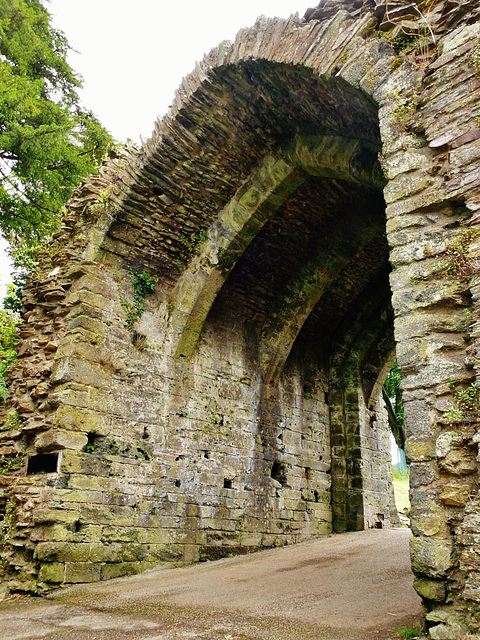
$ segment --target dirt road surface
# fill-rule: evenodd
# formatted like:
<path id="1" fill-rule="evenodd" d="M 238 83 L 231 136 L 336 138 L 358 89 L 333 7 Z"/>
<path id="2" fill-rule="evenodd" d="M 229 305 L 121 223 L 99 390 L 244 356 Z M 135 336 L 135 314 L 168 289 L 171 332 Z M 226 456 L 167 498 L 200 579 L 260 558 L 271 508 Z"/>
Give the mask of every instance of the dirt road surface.
<path id="1" fill-rule="evenodd" d="M 0 639 L 5 640 L 383 640 L 395 638 L 394 632 L 404 625 L 410 627 L 417 625 L 422 611 L 419 597 L 413 591 L 408 552 L 409 531 L 405 529 L 365 531 L 324 537 L 313 541 L 183 568 L 156 569 L 137 576 L 59 590 L 46 599 L 26 598 L 0 603 Z"/>

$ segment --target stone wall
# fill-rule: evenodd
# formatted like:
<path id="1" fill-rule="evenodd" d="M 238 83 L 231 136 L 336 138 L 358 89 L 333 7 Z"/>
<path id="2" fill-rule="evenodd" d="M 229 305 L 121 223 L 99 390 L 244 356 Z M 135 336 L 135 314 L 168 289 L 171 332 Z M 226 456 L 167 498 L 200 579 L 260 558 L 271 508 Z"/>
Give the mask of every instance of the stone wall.
<path id="1" fill-rule="evenodd" d="M 5 579 L 9 589 L 38 592 L 59 584 L 92 581 L 135 572 L 165 561 L 186 562 L 291 542 L 322 533 L 392 525 L 395 521 L 389 470 L 388 432 L 380 397 L 381 384 L 396 353 L 404 381 L 408 455 L 412 473 L 412 559 L 416 588 L 426 601 L 431 638 L 458 638 L 462 631 L 479 629 L 480 567 L 475 549 L 479 533 L 477 413 L 470 410 L 460 417 L 451 382 L 476 393 L 480 285 L 477 262 L 479 191 L 479 9 L 474 2 L 358 2 L 326 0 L 302 19 L 262 19 L 210 53 L 182 83 L 171 109 L 142 148 L 113 159 L 74 193 L 64 226 L 26 290 L 22 348 L 11 375 L 11 396 L 0 441 L 6 459 L 25 455 L 25 466 L 2 476 Z"/>

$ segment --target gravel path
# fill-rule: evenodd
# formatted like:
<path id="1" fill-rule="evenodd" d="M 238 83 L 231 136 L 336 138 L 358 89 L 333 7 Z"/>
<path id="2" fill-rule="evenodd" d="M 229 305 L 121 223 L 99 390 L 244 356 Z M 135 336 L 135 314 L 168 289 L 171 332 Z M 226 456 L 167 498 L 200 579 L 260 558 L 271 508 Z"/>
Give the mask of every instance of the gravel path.
<path id="1" fill-rule="evenodd" d="M 339 640 L 387 640 L 401 625 L 416 626 L 422 611 L 419 597 L 413 591 L 408 552 L 409 531 L 405 529 L 373 530 L 324 537 L 310 542 L 178 569 L 156 569 L 138 576 L 58 590 L 47 599 L 23 599 L 8 601 L 0 605 L 0 637 L 4 640 Z"/>

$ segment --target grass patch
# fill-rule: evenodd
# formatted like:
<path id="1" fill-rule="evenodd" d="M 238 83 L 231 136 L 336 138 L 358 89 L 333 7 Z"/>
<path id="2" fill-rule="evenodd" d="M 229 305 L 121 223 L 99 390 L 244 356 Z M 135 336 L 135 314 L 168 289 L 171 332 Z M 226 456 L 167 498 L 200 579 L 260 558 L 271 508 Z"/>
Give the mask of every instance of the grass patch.
<path id="1" fill-rule="evenodd" d="M 393 481 L 395 500 L 398 512 L 402 512 L 405 508 L 410 509 L 409 490 L 409 476 L 403 476 L 394 474 Z"/>

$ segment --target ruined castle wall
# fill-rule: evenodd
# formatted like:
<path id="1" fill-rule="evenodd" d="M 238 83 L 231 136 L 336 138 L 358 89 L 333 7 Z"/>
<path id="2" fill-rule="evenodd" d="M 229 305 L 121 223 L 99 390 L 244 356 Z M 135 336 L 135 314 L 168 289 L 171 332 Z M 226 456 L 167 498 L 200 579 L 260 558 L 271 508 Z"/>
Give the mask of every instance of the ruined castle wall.
<path id="1" fill-rule="evenodd" d="M 404 390 L 407 446 L 412 486 L 412 560 L 416 588 L 426 601 L 431 638 L 457 639 L 466 629 L 479 630 L 478 495 L 478 410 L 450 420 L 444 413 L 458 408 L 450 383 L 474 392 L 478 376 L 478 253 L 480 80 L 478 76 L 479 10 L 475 3 L 434 3 L 429 24 L 436 36 L 429 49 L 399 50 L 395 43 L 404 20 L 418 24 L 418 12 L 403 7 L 393 16 L 365 1 L 363 8 L 330 0 L 304 21 L 262 20 L 210 54 L 183 83 L 171 112 L 139 152 L 111 163 L 75 195 L 62 233 L 26 292 L 24 343 L 12 375 L 13 411 L 0 438 L 5 456 L 59 454 L 56 472 L 2 475 L 4 504 L 16 506 L 15 522 L 9 526 L 7 562 L 15 588 L 94 580 L 135 571 L 171 558 L 189 560 L 325 532 L 338 523 L 338 530 L 378 525 L 389 509 L 381 408 L 370 391 L 392 349 L 373 349 L 388 339 L 387 267 L 378 192 L 384 185 L 394 335 Z M 235 296 L 230 318 L 213 307 L 240 262 L 253 296 L 255 313 L 248 315 Z M 124 323 L 134 301 L 129 268 L 157 276 L 156 290 L 147 297 L 144 316 L 129 329 Z M 262 255 L 280 255 L 270 289 Z M 371 159 L 379 153 L 387 184 L 377 182 Z M 314 252 L 313 236 L 325 237 L 332 250 Z"/>

